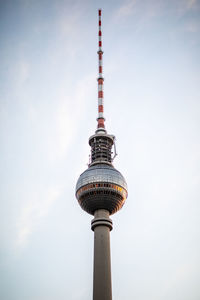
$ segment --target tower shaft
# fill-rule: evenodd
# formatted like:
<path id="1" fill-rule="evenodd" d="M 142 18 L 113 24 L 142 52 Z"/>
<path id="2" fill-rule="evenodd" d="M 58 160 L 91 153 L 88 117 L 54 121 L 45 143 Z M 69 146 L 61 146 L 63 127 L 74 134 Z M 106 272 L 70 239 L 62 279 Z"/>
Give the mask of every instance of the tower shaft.
<path id="1" fill-rule="evenodd" d="M 110 246 L 110 230 L 112 230 L 112 222 L 109 216 L 109 211 L 102 209 L 95 211 L 94 218 L 92 221 L 92 229 L 94 232 L 94 258 L 93 281 L 93 300 L 112 300 L 112 293 L 111 270 Z"/>

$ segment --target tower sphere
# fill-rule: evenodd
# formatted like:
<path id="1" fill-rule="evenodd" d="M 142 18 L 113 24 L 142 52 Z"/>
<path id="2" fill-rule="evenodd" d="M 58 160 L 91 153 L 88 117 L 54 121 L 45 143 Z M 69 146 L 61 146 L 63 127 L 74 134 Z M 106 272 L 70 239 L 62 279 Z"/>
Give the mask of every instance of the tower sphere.
<path id="1" fill-rule="evenodd" d="M 82 209 L 89 213 L 93 215 L 96 210 L 103 209 L 107 210 L 111 214 L 113 214 L 119 210 L 123 205 L 127 197 L 127 185 L 125 180 L 121 173 L 110 164 L 100 163 L 91 166 L 81 174 L 77 182 L 76 187 L 76 196 L 80 205 Z"/>

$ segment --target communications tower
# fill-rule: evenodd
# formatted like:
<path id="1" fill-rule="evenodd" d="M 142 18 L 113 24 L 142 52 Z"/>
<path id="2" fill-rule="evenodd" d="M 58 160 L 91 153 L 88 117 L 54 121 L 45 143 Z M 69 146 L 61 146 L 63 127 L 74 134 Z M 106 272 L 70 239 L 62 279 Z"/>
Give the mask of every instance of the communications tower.
<path id="1" fill-rule="evenodd" d="M 93 281 L 93 300 L 112 300 L 111 270 L 110 251 L 110 232 L 112 229 L 112 221 L 109 216 L 121 209 L 128 195 L 126 181 L 120 172 L 113 167 L 113 160 L 116 155 L 115 146 L 115 136 L 107 133 L 104 123 L 105 119 L 103 114 L 104 110 L 103 101 L 103 87 L 104 79 L 102 75 L 103 71 L 102 57 L 103 59 L 102 42 L 101 19 L 101 10 L 98 10 L 99 23 L 98 42 L 98 50 L 99 74 L 97 79 L 98 83 L 98 109 L 97 128 L 94 135 L 89 138 L 89 144 L 91 148 L 91 160 L 88 167 L 80 176 L 76 185 L 76 197 L 82 209 L 94 216 L 93 220 L 91 222 L 91 228 L 94 232 L 94 258 Z M 112 148 L 114 148 L 114 153 L 112 152 Z"/>

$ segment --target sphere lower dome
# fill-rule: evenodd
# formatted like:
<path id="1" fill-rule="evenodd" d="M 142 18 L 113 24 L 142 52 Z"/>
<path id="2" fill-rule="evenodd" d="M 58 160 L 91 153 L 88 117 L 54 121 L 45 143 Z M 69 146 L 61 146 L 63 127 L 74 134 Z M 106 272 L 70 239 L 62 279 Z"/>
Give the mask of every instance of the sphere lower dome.
<path id="1" fill-rule="evenodd" d="M 106 209 L 112 214 L 118 211 L 123 205 L 127 197 L 127 185 L 125 180 L 121 173 L 112 166 L 105 164 L 97 164 L 90 167 L 81 174 L 77 182 L 76 187 L 76 196 L 79 203 L 82 209 L 89 213 L 93 215 L 96 210 L 101 209 Z"/>

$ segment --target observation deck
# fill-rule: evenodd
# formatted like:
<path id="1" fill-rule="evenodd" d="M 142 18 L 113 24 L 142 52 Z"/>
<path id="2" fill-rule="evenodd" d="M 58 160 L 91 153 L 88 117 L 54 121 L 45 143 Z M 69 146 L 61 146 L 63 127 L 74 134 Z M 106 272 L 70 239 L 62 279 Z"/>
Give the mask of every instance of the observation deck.
<path id="1" fill-rule="evenodd" d="M 125 180 L 121 173 L 112 166 L 104 163 L 100 163 L 98 164 L 92 165 L 80 175 L 76 187 L 76 196 L 80 205 L 82 209 L 89 213 L 93 215 L 96 210 L 103 209 L 108 210 L 111 215 L 118 211 L 123 205 L 127 197 L 127 185 Z"/>

